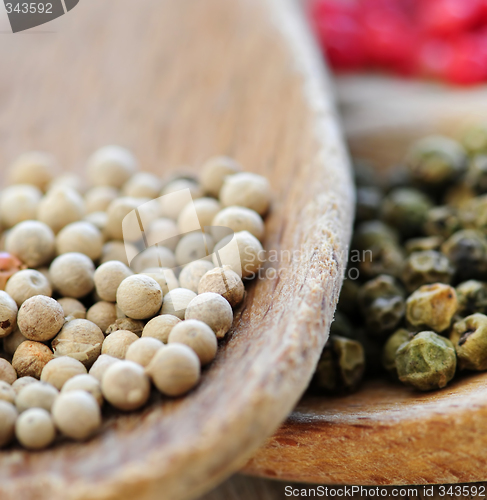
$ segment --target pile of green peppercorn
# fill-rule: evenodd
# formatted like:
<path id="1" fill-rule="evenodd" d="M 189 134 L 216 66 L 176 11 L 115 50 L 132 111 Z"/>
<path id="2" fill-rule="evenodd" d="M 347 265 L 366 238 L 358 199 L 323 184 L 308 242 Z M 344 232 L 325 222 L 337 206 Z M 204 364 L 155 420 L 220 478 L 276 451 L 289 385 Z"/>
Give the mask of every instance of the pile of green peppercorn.
<path id="1" fill-rule="evenodd" d="M 356 162 L 355 171 L 357 190 L 356 222 L 349 262 L 349 271 L 343 285 L 334 321 L 314 377 L 314 386 L 327 392 L 338 393 L 355 389 L 366 375 L 376 376 L 385 372 L 406 385 L 425 391 L 443 388 L 462 370 L 480 371 L 487 370 L 487 125 L 469 129 L 460 141 L 441 136 L 429 136 L 414 143 L 400 165 L 380 174 L 364 162 Z"/>

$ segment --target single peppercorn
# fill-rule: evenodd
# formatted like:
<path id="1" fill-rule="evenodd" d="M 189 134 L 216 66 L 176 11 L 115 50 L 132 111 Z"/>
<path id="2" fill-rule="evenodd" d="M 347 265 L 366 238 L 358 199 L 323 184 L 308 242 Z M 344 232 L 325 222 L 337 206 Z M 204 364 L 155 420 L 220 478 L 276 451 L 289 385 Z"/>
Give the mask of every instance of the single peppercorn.
<path id="1" fill-rule="evenodd" d="M 201 260 L 201 259 L 192 262 L 186 265 L 181 271 L 179 278 L 179 282 L 182 288 L 186 288 L 198 294 L 198 286 L 203 275 L 214 268 L 213 263 L 206 260 Z"/>
<path id="2" fill-rule="evenodd" d="M 39 380 L 43 368 L 53 358 L 53 354 L 49 347 L 39 342 L 27 340 L 19 345 L 13 356 L 12 365 L 19 377 L 31 376 Z"/>
<path id="3" fill-rule="evenodd" d="M 20 308 L 18 314 L 18 325 L 22 335 L 28 339 L 43 342 L 47 341 L 55 337 L 62 327 L 65 321 L 63 308 L 58 302 L 50 297 L 42 295 L 35 295 L 24 302 Z"/>
<path id="4" fill-rule="evenodd" d="M 410 237 L 419 234 L 426 219 L 426 214 L 432 207 L 432 202 L 426 195 L 417 190 L 410 188 L 399 188 L 390 192 L 383 201 L 381 211 L 382 217 L 386 223 L 394 227 L 405 237 Z"/>
<path id="5" fill-rule="evenodd" d="M 115 188 L 121 188 L 138 169 L 138 164 L 136 159 L 130 151 L 119 146 L 113 145 L 109 145 L 98 149 L 91 156 L 88 160 L 87 167 L 87 174 L 90 181 L 94 186 L 111 186 Z"/>
<path id="6" fill-rule="evenodd" d="M 397 278 L 401 276 L 404 265 L 405 257 L 403 249 L 397 244 L 391 241 L 385 240 L 372 245 L 369 249 L 362 251 L 361 259 L 358 264 L 358 269 L 363 276 L 370 279 L 379 275 L 384 274 L 393 276 Z"/>
<path id="7" fill-rule="evenodd" d="M 94 282 L 93 278 L 95 270 L 92 260 L 84 254 L 76 252 L 69 252 L 61 255 L 55 258 L 52 262 L 49 269 L 49 273 L 54 290 L 55 290 L 65 297 L 80 298 L 85 296 L 93 290 L 94 286 Z"/>
<path id="8" fill-rule="evenodd" d="M 479 312 L 477 313 L 487 314 L 487 284 L 476 280 L 469 280 L 459 284 L 456 288 L 456 292 L 458 301 L 458 314 L 464 316 Z"/>
<path id="9" fill-rule="evenodd" d="M 209 364 L 215 358 L 217 351 L 217 338 L 213 330 L 205 323 L 199 320 L 189 319 L 178 324 L 174 327 L 169 335 L 168 340 L 169 345 L 175 342 L 189 346 L 197 355 L 202 366 Z"/>
<path id="10" fill-rule="evenodd" d="M 85 221 L 79 221 L 68 224 L 60 230 L 56 237 L 56 249 L 58 255 L 65 254 L 71 252 L 78 252 L 84 254 L 94 261 L 100 258 L 102 254 L 103 244 L 104 243 L 102 233 L 97 227 L 90 223 Z"/>
<path id="11" fill-rule="evenodd" d="M 0 380 L 7 382 L 9 384 L 13 384 L 17 378 L 17 375 L 14 369 L 11 364 L 6 359 L 0 358 Z"/>
<path id="12" fill-rule="evenodd" d="M 431 331 L 423 331 L 414 336 L 410 341 L 401 345 L 396 352 L 395 363 L 400 381 L 417 389 L 424 391 L 439 389 L 445 387 L 455 374 L 456 366 L 456 356 L 454 347 L 451 341 Z"/>
<path id="13" fill-rule="evenodd" d="M 487 239 L 481 232 L 473 230 L 462 230 L 453 234 L 448 240 L 444 242 L 441 248 L 442 253 L 446 255 L 452 264 L 456 269 L 456 279 L 461 280 L 474 279 L 487 274 Z"/>
<path id="14" fill-rule="evenodd" d="M 444 241 L 443 237 L 435 236 L 431 236 L 429 237 L 422 237 L 414 238 L 410 239 L 405 242 L 404 246 L 408 255 L 412 254 L 414 252 L 419 252 L 433 250 L 435 251 L 440 249 L 441 245 Z"/>
<path id="15" fill-rule="evenodd" d="M 117 319 L 116 305 L 110 302 L 103 301 L 99 301 L 92 305 L 88 310 L 86 316 L 86 320 L 90 321 L 100 328 L 101 331 L 104 332 L 108 329 L 110 325 L 114 323 Z"/>
<path id="16" fill-rule="evenodd" d="M 487 370 L 487 316 L 479 313 L 475 313 L 454 324 L 450 334 L 450 338 L 455 348 L 457 355 L 459 368 L 479 371 L 483 371 Z"/>
<path id="17" fill-rule="evenodd" d="M 142 333 L 142 337 L 152 337 L 157 339 L 166 344 L 170 333 L 175 326 L 182 321 L 179 317 L 169 314 L 162 314 L 150 320 L 145 326 Z"/>
<path id="18" fill-rule="evenodd" d="M 165 345 L 160 340 L 148 336 L 138 339 L 128 347 L 125 357 L 126 360 L 132 361 L 144 367 L 148 366 L 153 357 L 157 351 Z"/>
<path id="19" fill-rule="evenodd" d="M 437 206 L 430 209 L 426 214 L 423 226 L 424 233 L 428 236 L 439 236 L 444 238 L 448 238 L 462 227 L 456 209 L 449 206 Z"/>
<path id="20" fill-rule="evenodd" d="M 154 174 L 147 172 L 138 172 L 131 176 L 123 186 L 122 185 L 121 193 L 126 196 L 152 199 L 157 197 L 162 187 L 161 180 Z"/>
<path id="21" fill-rule="evenodd" d="M 175 253 L 176 262 L 180 266 L 184 266 L 196 260 L 203 259 L 211 260 L 211 254 L 214 248 L 214 241 L 211 235 L 199 231 L 195 231 L 187 234 L 181 238 L 176 248 Z"/>
<path id="22" fill-rule="evenodd" d="M 90 369 L 88 374 L 95 378 L 101 383 L 104 374 L 108 367 L 115 363 L 120 361 L 120 359 L 106 354 L 101 354 L 97 359 Z"/>
<path id="23" fill-rule="evenodd" d="M 458 303 L 455 289 L 448 285 L 437 283 L 430 285 L 424 285 L 414 292 L 406 301 L 406 317 L 409 324 L 416 328 L 425 327 L 431 328 L 436 332 L 441 332 L 447 329 L 450 325 L 452 319 L 458 308 Z"/>
<path id="24" fill-rule="evenodd" d="M 86 367 L 79 361 L 69 356 L 61 356 L 63 357 L 58 357 L 48 362 L 44 367 L 41 374 L 41 381 L 51 384 L 59 390 L 61 390 L 66 381 L 75 376 L 78 375 L 87 373 Z"/>
<path id="25" fill-rule="evenodd" d="M 59 394 L 59 390 L 48 382 L 40 382 L 34 379 L 36 383 L 30 383 L 18 391 L 15 402 L 18 411 L 21 413 L 31 408 L 41 408 L 50 412 L 55 401 Z"/>
<path id="26" fill-rule="evenodd" d="M 382 352 L 382 364 L 385 369 L 390 373 L 397 376 L 397 371 L 396 367 L 395 362 L 396 353 L 398 349 L 403 343 L 407 342 L 411 339 L 412 335 L 408 330 L 402 328 L 397 330 L 389 337 L 384 345 Z"/>
<path id="27" fill-rule="evenodd" d="M 229 230 L 233 232 L 247 231 L 262 242 L 265 230 L 262 218 L 256 211 L 248 208 L 237 206 L 229 206 L 216 213 L 214 217 L 208 226 L 211 224 L 211 233 L 215 241 L 219 241 L 229 234 Z"/>
<path id="28" fill-rule="evenodd" d="M 204 274 L 199 282 L 197 292 L 200 294 L 210 292 L 219 294 L 229 302 L 232 307 L 236 307 L 243 299 L 245 292 L 245 288 L 240 276 L 236 273 L 228 266 L 223 266 L 212 269 Z"/>
<path id="29" fill-rule="evenodd" d="M 360 250 L 367 250 L 375 244 L 381 244 L 384 242 L 391 242 L 397 244 L 399 241 L 399 237 L 397 231 L 384 223 L 384 222 L 377 220 L 362 222 L 355 230 L 353 238 L 353 246 Z"/>
<path id="30" fill-rule="evenodd" d="M 187 306 L 197 295 L 193 291 L 182 288 L 176 288 L 167 293 L 164 298 L 164 302 L 160 311 L 160 315 L 170 315 L 175 316 L 182 320 L 184 319 Z"/>
<path id="31" fill-rule="evenodd" d="M 13 298 L 6 292 L 0 289 L 0 338 L 8 337 L 12 333 L 15 328 L 17 324 L 17 314 L 18 310 L 17 305 Z"/>
<path id="32" fill-rule="evenodd" d="M 407 290 L 411 293 L 423 285 L 437 283 L 450 283 L 454 273 L 454 269 L 447 257 L 439 252 L 431 250 L 430 251 L 414 252 L 406 259 L 402 274 L 402 280 Z"/>
<path id="33" fill-rule="evenodd" d="M 34 186 L 22 184 L 8 187 L 1 192 L 0 201 L 0 221 L 3 227 L 8 229 L 23 221 L 35 219 L 38 205 L 42 197 L 41 191 Z"/>
<path id="34" fill-rule="evenodd" d="M 259 215 L 263 216 L 268 211 L 271 198 L 271 191 L 269 181 L 264 177 L 255 173 L 245 172 L 241 172 L 225 177 L 219 195 L 222 206 L 225 207 L 236 205 L 248 208 L 256 211 Z"/>
<path id="35" fill-rule="evenodd" d="M 360 383 L 364 374 L 365 364 L 365 357 L 362 345 L 358 342 L 347 338 L 331 335 L 321 355 L 313 381 L 315 386 L 327 392 L 334 393 L 341 393 L 355 390 Z"/>
<path id="36" fill-rule="evenodd" d="M 107 354 L 113 357 L 120 359 L 125 359 L 126 353 L 130 345 L 140 338 L 132 332 L 125 330 L 118 330 L 108 335 L 103 342 L 101 350 L 102 354 Z"/>
<path id="37" fill-rule="evenodd" d="M 394 329 L 402 319 L 405 310 L 404 293 L 403 289 L 398 284 L 393 277 L 385 275 L 381 275 L 376 278 L 365 283 L 361 288 L 358 295 L 358 300 L 370 334 L 374 336 L 380 336 Z"/>
<path id="38" fill-rule="evenodd" d="M 147 319 L 155 316 L 162 306 L 163 300 L 163 296 L 161 288 L 155 280 L 147 276 L 141 275 L 133 275 L 124 279 L 120 284 L 116 293 L 117 304 L 124 314 L 133 319 Z"/>
<path id="39" fill-rule="evenodd" d="M 211 292 L 206 292 L 196 296 L 188 305 L 185 312 L 185 320 L 198 320 L 208 325 L 214 332 L 217 338 L 223 338 L 232 326 L 233 320 L 233 311 L 228 301 L 219 294 Z"/>
<path id="40" fill-rule="evenodd" d="M 25 448 L 33 450 L 38 450 L 46 448 L 54 441 L 56 434 L 56 430 L 50 414 L 45 410 L 41 408 L 33 408 L 26 411 L 20 415 L 16 422 L 15 429 L 16 436 L 21 445 Z"/>
<path id="41" fill-rule="evenodd" d="M 410 149 L 406 158 L 406 162 L 413 180 L 428 187 L 441 186 L 457 178 L 460 174 L 464 172 L 466 167 L 466 157 L 465 152 L 459 143 L 446 137 L 440 136 L 430 136 L 417 141 Z"/>
<path id="42" fill-rule="evenodd" d="M 103 405 L 103 396 L 101 388 L 101 384 L 99 380 L 93 376 L 88 374 L 80 374 L 73 377 L 66 381 L 62 388 L 61 392 L 63 393 L 76 390 L 81 390 L 90 393 L 96 400 L 100 407 Z"/>
<path id="43" fill-rule="evenodd" d="M 180 234 L 188 233 L 195 230 L 208 230 L 212 224 L 213 218 L 217 215 L 221 208 L 220 204 L 215 198 L 203 197 L 190 202 L 183 208 L 178 217 L 177 223 Z"/>
<path id="44" fill-rule="evenodd" d="M 209 159 L 202 165 L 201 178 L 201 184 L 203 189 L 211 196 L 218 197 L 220 191 L 226 177 L 237 173 L 242 170 L 241 166 L 234 159 L 224 156 L 217 156 Z"/>
<path id="45" fill-rule="evenodd" d="M 52 296 L 52 289 L 49 280 L 39 271 L 31 269 L 26 269 L 19 271 L 9 278 L 6 285 L 5 290 L 15 301 L 19 307 L 28 299 L 37 295 Z"/>

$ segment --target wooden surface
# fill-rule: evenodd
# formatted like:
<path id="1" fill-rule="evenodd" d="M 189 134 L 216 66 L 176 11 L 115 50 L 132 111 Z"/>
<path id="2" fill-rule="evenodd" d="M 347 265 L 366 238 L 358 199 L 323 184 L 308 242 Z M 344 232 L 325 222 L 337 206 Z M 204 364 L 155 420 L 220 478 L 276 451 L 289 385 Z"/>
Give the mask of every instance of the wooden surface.
<path id="1" fill-rule="evenodd" d="M 244 471 L 249 474 L 280 479 L 332 484 L 419 484 L 452 483 L 487 480 L 487 373 L 460 378 L 441 391 L 423 394 L 385 380 L 368 382 L 355 394 L 342 398 L 305 397 L 287 420 L 246 465 Z M 387 167 L 398 163 L 412 140 L 428 133 L 458 134 L 467 123 L 487 120 L 486 89 L 460 90 L 423 82 L 413 82 L 364 76 L 337 79 L 336 86 L 343 115 L 343 121 L 353 155 L 372 160 L 380 166 Z"/>
<path id="2" fill-rule="evenodd" d="M 0 40 L 1 82 L 0 162 L 4 166 L 25 149 L 39 148 L 55 153 L 64 169 L 82 170 L 86 158 L 96 147 L 113 142 L 133 149 L 143 168 L 164 175 L 172 168 L 186 165 L 196 170 L 203 160 L 214 154 L 231 154 L 248 169 L 268 176 L 275 198 L 267 222 L 265 249 L 280 252 L 266 265 L 267 275 L 253 283 L 232 330 L 198 388 L 184 399 L 155 401 L 141 413 L 111 417 L 100 435 L 85 444 L 62 443 L 43 453 L 31 453 L 17 449 L 0 452 L 0 499 L 5 500 L 120 500 L 179 499 L 195 497 L 236 470 L 287 415 L 307 385 L 325 341 L 338 294 L 351 228 L 353 197 L 349 168 L 328 86 L 318 55 L 291 0 L 84 0 L 67 15 L 36 30 L 44 33 L 7 35 Z"/>

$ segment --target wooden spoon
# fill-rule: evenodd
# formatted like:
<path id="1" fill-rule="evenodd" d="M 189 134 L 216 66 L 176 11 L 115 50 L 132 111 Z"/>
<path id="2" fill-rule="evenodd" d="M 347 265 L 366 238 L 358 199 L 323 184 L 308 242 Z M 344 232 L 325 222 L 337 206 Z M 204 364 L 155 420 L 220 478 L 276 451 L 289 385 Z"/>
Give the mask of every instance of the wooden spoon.
<path id="1" fill-rule="evenodd" d="M 55 153 L 65 168 L 81 171 L 89 154 L 98 147 L 112 142 L 130 147 L 140 159 L 142 168 L 163 175 L 171 168 L 188 165 L 196 171 L 203 161 L 214 154 L 231 154 L 248 169 L 269 177 L 274 195 L 265 241 L 269 259 L 261 277 L 252 283 L 231 331 L 198 388 L 185 398 L 153 401 L 150 407 L 139 413 L 111 416 L 100 434 L 85 444 L 63 442 L 44 452 L 32 453 L 16 448 L 0 453 L 0 498 L 21 500 L 116 500 L 178 499 L 194 497 L 235 471 L 286 416 L 308 384 L 326 337 L 340 288 L 352 222 L 353 187 L 328 82 L 303 20 L 291 0 L 139 0 L 84 1 L 68 14 L 33 31 L 53 30 L 49 33 L 9 35 L 0 46 L 2 64 L 0 158 L 4 166 L 26 149 L 41 149 Z"/>
<path id="2" fill-rule="evenodd" d="M 279 479 L 334 484 L 361 484 L 368 485 L 453 483 L 487 480 L 487 373 L 461 376 L 443 390 L 424 394 L 388 381 L 369 381 L 356 394 L 331 398 L 306 396 L 279 430 L 246 465 L 244 471 L 251 474 Z M 458 136 L 467 123 L 486 122 L 487 108 L 484 88 L 457 90 L 431 83 L 412 82 L 376 77 L 350 77 L 337 80 L 337 86 L 341 105 L 344 111 L 344 122 L 352 152 L 358 157 L 371 160 L 381 169 L 399 163 L 411 141 L 431 133 L 444 133 Z"/>

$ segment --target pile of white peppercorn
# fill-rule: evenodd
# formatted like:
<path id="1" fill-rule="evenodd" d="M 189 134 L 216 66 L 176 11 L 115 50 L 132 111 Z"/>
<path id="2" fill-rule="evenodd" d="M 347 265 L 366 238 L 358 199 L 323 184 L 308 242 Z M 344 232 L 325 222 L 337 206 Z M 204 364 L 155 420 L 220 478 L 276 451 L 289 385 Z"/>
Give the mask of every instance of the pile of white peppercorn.
<path id="1" fill-rule="evenodd" d="M 60 435 L 76 440 L 87 440 L 101 428 L 103 405 L 127 412 L 146 405 L 154 386 L 163 396 L 180 397 L 198 385 L 202 368 L 216 357 L 218 343 L 232 327 L 234 309 L 245 299 L 244 281 L 253 278 L 265 261 L 261 242 L 264 235 L 263 217 L 270 207 L 270 189 L 268 181 L 260 175 L 242 172 L 239 163 L 227 157 L 213 157 L 202 166 L 200 179 L 189 175 L 175 176 L 165 183 L 155 174 L 138 171 L 137 161 L 129 151 L 117 146 L 107 146 L 96 151 L 87 162 L 87 181 L 74 174 L 59 175 L 54 159 L 46 153 L 32 152 L 21 155 L 9 168 L 9 186 L 0 191 L 0 337 L 4 343 L 0 356 L 0 446 L 4 447 L 15 439 L 26 449 L 44 449 Z M 126 235 L 122 220 L 151 201 L 151 219 L 145 219 L 138 238 Z M 178 202 L 177 196 L 168 204 L 166 195 L 183 191 L 191 195 L 189 203 Z M 193 227 L 196 216 L 200 229 Z M 148 245 L 156 237 L 160 243 Z"/>

